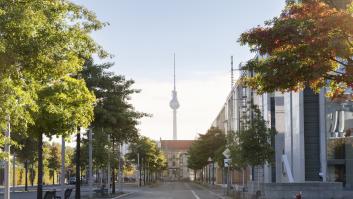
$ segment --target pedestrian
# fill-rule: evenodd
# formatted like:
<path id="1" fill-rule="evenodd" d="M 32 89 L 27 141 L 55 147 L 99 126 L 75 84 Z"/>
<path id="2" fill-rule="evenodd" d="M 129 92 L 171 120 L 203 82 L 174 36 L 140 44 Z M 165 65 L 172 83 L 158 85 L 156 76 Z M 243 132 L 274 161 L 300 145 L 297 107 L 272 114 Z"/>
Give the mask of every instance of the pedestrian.
<path id="1" fill-rule="evenodd" d="M 296 194 L 295 198 L 298 199 L 302 199 L 302 192 L 300 192 Z"/>

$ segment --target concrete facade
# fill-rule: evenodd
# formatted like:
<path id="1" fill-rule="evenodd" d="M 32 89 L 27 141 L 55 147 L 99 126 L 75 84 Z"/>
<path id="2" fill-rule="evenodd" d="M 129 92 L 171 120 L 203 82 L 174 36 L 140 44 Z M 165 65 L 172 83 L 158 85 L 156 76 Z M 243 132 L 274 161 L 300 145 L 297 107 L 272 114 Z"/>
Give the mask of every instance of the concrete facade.
<path id="1" fill-rule="evenodd" d="M 264 165 L 260 167 L 252 168 L 250 173 L 246 177 L 247 180 L 263 183 L 289 183 L 292 176 L 294 183 L 300 183 L 316 181 L 329 182 L 343 182 L 346 188 L 352 188 L 353 180 L 353 154 L 351 145 L 346 143 L 342 145 L 343 149 L 330 149 L 330 143 L 342 141 L 352 143 L 351 137 L 344 137 L 345 133 L 353 129 L 353 111 L 348 108 L 342 112 L 342 107 L 353 107 L 353 105 L 328 101 L 325 96 L 325 88 L 318 95 L 308 88 L 301 92 L 277 93 L 257 95 L 247 88 L 235 85 L 232 89 L 224 105 L 211 126 L 219 128 L 226 132 L 239 130 L 239 119 L 245 114 L 250 114 L 245 111 L 248 102 L 252 99 L 253 103 L 258 105 L 263 114 L 265 120 L 269 122 L 269 127 L 275 127 L 278 133 L 274 140 L 273 146 L 275 150 L 275 163 L 271 165 Z M 336 130 L 332 130 L 332 122 L 335 118 L 340 119 L 340 126 Z M 288 160 L 287 168 L 284 162 L 284 158 Z M 216 171 L 222 171 L 220 167 Z"/>

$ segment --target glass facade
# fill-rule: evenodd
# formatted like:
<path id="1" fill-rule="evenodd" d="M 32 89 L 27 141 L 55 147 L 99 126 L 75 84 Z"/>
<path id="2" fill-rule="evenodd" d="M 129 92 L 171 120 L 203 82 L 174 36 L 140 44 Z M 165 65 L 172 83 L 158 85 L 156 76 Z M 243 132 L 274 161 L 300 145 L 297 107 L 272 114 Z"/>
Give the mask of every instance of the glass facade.
<path id="1" fill-rule="evenodd" d="M 327 150 L 327 161 L 328 159 L 327 169 L 328 181 L 337 182 L 342 182 L 346 188 L 353 189 L 353 102 L 332 102 L 328 101 L 326 104 L 326 116 Z"/>

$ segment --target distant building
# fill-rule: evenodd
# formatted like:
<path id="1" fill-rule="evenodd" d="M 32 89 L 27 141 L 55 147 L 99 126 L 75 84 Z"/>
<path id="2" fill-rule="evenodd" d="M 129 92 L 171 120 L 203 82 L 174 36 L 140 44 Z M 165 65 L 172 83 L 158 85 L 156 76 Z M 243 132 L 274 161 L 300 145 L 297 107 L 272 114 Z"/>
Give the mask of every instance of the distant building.
<path id="1" fill-rule="evenodd" d="M 190 180 L 191 171 L 188 167 L 187 162 L 187 152 L 193 142 L 193 140 L 160 140 L 159 147 L 160 145 L 161 150 L 165 155 L 167 159 L 168 165 L 167 169 L 162 176 L 168 180 Z"/>

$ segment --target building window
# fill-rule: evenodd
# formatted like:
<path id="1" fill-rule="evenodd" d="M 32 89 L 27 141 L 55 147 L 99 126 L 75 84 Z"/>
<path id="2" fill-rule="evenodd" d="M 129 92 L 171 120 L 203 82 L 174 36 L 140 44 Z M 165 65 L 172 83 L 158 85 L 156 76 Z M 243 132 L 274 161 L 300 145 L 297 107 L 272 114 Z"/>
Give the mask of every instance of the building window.
<path id="1" fill-rule="evenodd" d="M 326 105 L 326 125 L 327 133 L 326 131 L 327 139 L 327 173 L 328 181 L 338 182 L 342 182 L 348 188 L 353 188 L 353 173 L 348 171 L 352 171 L 353 167 L 353 144 L 352 146 L 353 138 L 353 102 L 336 103 L 328 101 Z"/>

